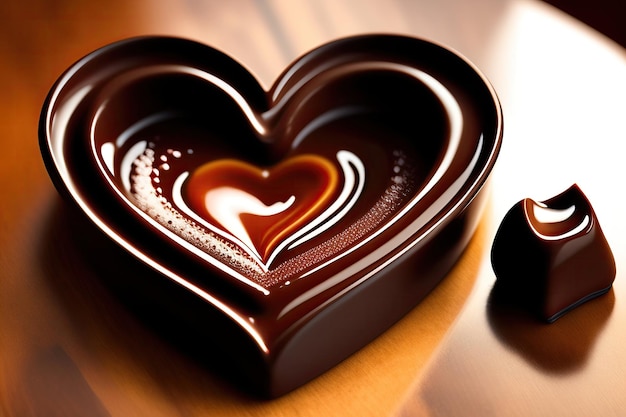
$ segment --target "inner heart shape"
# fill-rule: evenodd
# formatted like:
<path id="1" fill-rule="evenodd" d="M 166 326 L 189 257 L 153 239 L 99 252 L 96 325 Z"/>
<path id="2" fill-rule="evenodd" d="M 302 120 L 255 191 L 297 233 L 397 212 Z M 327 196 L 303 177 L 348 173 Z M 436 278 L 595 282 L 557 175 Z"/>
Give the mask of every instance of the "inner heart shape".
<path id="1" fill-rule="evenodd" d="M 207 163 L 194 171 L 186 181 L 180 197 L 188 203 L 192 215 L 209 229 L 239 243 L 267 269 L 275 256 L 274 252 L 301 235 L 296 233 L 318 218 L 324 221 L 334 214 L 326 210 L 337 193 L 339 182 L 339 175 L 333 164 L 315 155 L 300 155 L 269 169 L 264 169 L 236 160 L 225 159 Z"/>

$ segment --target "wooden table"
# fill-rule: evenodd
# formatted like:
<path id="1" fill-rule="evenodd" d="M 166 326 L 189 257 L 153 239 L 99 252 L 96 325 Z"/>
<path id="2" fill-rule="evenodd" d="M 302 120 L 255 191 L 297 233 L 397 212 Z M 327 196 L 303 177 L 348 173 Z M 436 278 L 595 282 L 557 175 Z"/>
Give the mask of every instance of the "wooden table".
<path id="1" fill-rule="evenodd" d="M 626 353 L 623 348 L 626 311 L 622 301 L 626 295 L 622 265 L 626 260 L 626 221 L 623 216 L 626 126 L 623 122 L 626 92 L 626 56 L 623 49 L 570 17 L 542 3 L 525 0 L 359 2 L 355 1 L 259 2 L 108 1 L 104 4 L 71 0 L 51 3 L 42 0 L 26 2 L 11 1 L 0 4 L 0 123 L 2 127 L 0 169 L 0 416 L 281 416 L 340 416 L 422 415 L 445 416 L 622 415 L 626 410 Z M 43 99 L 57 76 L 76 59 L 109 42 L 136 35 L 167 34 L 195 39 L 222 49 L 249 67 L 267 87 L 286 64 L 311 48 L 336 37 L 367 32 L 392 32 L 430 38 L 454 48 L 476 63 L 491 80 L 503 101 L 506 139 L 492 179 L 491 200 L 477 234 L 456 267 L 433 293 L 394 327 L 346 361 L 304 387 L 271 402 L 247 398 L 203 368 L 105 287 L 96 275 L 97 254 L 87 253 L 80 243 L 86 233 L 83 223 L 60 202 L 41 161 L 37 143 L 37 123 Z M 508 208 L 523 197 L 545 199 L 577 182 L 593 204 L 617 260 L 618 274 L 612 292 L 583 306 L 549 326 L 502 317 L 486 308 L 494 279 L 488 252 L 497 226 Z"/>

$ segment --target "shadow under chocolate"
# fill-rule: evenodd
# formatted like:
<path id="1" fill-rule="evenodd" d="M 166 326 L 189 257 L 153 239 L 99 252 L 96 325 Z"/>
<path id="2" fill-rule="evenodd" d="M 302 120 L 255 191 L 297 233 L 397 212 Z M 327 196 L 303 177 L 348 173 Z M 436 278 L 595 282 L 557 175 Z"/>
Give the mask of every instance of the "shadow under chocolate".
<path id="1" fill-rule="evenodd" d="M 613 288 L 603 296 L 595 298 L 572 310 L 551 324 L 542 321 L 520 306 L 519 297 L 506 291 L 496 282 L 489 295 L 487 306 L 487 316 L 490 327 L 500 342 L 509 347 L 539 371 L 554 374 L 566 374 L 576 372 L 583 368 L 601 332 L 612 313 L 615 301 Z"/>
<path id="2" fill-rule="evenodd" d="M 59 200 L 50 212 L 39 253 L 44 276 L 79 336 L 82 343 L 96 359 L 102 354 L 107 360 L 122 356 L 121 361 L 131 362 L 136 369 L 147 372 L 162 389 L 175 397 L 194 396 L 226 396 L 237 397 L 238 401 L 255 400 L 254 381 L 247 381 L 241 377 L 248 363 L 244 352 L 254 352 L 249 340 L 212 307 L 142 263 L 120 248 L 92 224 L 74 207 Z M 229 338 L 239 342 L 232 349 L 243 352 L 240 364 L 224 360 L 226 353 L 222 344 L 216 339 L 228 331 Z"/>
<path id="3" fill-rule="evenodd" d="M 21 417 L 34 416 L 58 417 L 75 416 L 110 417 L 111 415 L 90 387 L 84 376 L 68 353 L 59 346 L 53 346 L 48 348 L 43 348 L 34 355 L 28 363 L 19 382 L 22 386 L 28 406 L 15 410 L 17 416 Z"/>

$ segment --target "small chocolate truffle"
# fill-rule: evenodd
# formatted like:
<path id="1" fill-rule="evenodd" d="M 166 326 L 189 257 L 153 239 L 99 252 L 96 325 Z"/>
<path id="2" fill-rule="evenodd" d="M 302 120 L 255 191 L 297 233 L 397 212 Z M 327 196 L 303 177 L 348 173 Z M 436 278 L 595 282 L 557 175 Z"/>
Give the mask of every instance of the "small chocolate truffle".
<path id="1" fill-rule="evenodd" d="M 590 203 L 578 186 L 574 184 L 564 192 L 548 200 L 539 202 L 526 198 L 514 205 L 505 216 L 497 232 L 491 252 L 492 265 L 497 278 L 496 286 L 501 299 L 523 308 L 550 323 L 584 302 L 608 292 L 615 278 L 616 270 L 614 257 Z"/>

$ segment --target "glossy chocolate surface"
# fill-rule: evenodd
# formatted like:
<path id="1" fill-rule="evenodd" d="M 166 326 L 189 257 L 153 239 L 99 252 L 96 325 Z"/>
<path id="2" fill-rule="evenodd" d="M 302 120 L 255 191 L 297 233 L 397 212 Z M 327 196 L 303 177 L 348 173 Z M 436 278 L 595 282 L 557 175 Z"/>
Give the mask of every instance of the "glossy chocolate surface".
<path id="1" fill-rule="evenodd" d="M 320 47 L 294 62 L 266 93 L 249 72 L 227 56 L 207 46 L 176 38 L 139 38 L 114 44 L 92 53 L 69 69 L 52 89 L 41 114 L 40 137 L 42 153 L 56 186 L 80 207 L 93 222 L 122 247 L 206 303 L 207 310 L 222 316 L 233 328 L 218 333 L 225 350 L 251 364 L 242 372 L 263 395 L 276 396 L 292 389 L 323 372 L 378 335 L 415 305 L 444 277 L 471 237 L 482 207 L 484 186 L 497 156 L 502 135 L 502 118 L 497 98 L 488 83 L 467 61 L 443 47 L 413 38 L 380 35 L 346 38 Z"/>
<path id="2" fill-rule="evenodd" d="M 524 308 L 548 322 L 553 322 L 570 310 L 591 299 L 604 294 L 611 288 L 616 274 L 615 260 L 591 204 L 576 184 L 560 194 L 542 202 L 526 199 L 519 202 L 507 213 L 498 230 L 492 249 L 492 263 L 497 279 L 494 296 L 496 302 L 510 303 Z"/>

